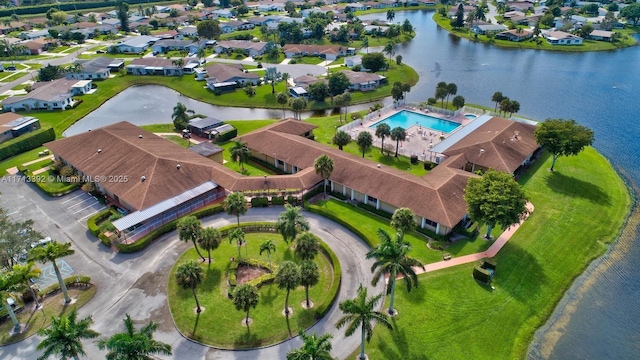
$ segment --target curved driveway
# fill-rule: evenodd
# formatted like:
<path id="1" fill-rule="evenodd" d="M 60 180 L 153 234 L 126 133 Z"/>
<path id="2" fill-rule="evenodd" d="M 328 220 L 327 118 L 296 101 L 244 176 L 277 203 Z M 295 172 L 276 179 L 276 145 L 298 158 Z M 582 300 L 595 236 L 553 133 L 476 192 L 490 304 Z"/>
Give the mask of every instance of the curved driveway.
<path id="1" fill-rule="evenodd" d="M 176 260 L 190 245 L 179 241 L 175 232 L 163 236 L 142 252 L 134 254 L 116 254 L 107 250 L 94 239 L 89 239 L 87 230 L 76 221 L 69 221 L 58 209 L 61 199 L 40 203 L 46 199 L 23 188 L 30 185 L 21 184 L 18 199 L 6 199 L 9 193 L 3 191 L 3 200 L 20 201 L 33 210 L 32 202 L 37 208 L 30 215 L 35 219 L 40 211 L 47 217 L 46 227 L 61 229 L 60 234 L 52 230 L 55 238 L 62 242 L 72 240 L 77 254 L 65 259 L 75 267 L 77 273 L 91 276 L 98 289 L 96 296 L 79 311 L 81 316 L 93 315 L 94 327 L 104 337 L 123 330 L 122 320 L 127 312 L 139 324 L 152 320 L 160 324 L 155 338 L 172 345 L 173 353 L 172 359 L 284 359 L 287 352 L 301 344 L 297 337 L 268 348 L 243 351 L 227 351 L 214 349 L 197 344 L 181 336 L 176 330 L 169 313 L 166 294 L 169 272 Z M 333 334 L 333 356 L 343 359 L 359 346 L 360 336 L 344 337 L 344 330 L 336 330 L 335 323 L 342 315 L 338 307 L 339 302 L 355 296 L 358 285 L 362 283 L 370 289 L 370 293 L 383 293 L 382 281 L 374 290 L 370 284 L 371 276 L 370 269 L 372 262 L 364 258 L 368 248 L 364 242 L 344 228 L 320 216 L 304 212 L 312 230 L 334 250 L 342 266 L 342 282 L 337 300 L 325 317 L 311 328 L 310 332 Z M 0 348 L 0 359 L 29 359 L 37 357 L 41 353 L 34 349 L 41 339 L 36 335 L 16 344 Z M 282 208 L 251 209 L 241 221 L 275 221 Z M 204 226 L 221 226 L 234 223 L 235 219 L 224 214 L 219 214 L 202 220 Z M 84 341 L 88 359 L 103 359 L 106 353 L 98 349 L 93 341 Z"/>

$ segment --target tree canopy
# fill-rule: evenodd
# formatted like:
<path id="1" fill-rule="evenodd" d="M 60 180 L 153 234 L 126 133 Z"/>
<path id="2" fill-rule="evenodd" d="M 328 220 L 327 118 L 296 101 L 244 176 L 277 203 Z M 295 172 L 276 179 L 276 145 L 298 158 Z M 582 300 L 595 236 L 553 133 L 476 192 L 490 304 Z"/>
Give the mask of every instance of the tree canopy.
<path id="1" fill-rule="evenodd" d="M 527 211 L 526 207 L 527 199 L 526 195 L 520 185 L 514 180 L 512 175 L 507 173 L 497 171 L 489 169 L 481 178 L 470 178 L 465 189 L 464 198 L 468 207 L 468 213 L 473 220 L 485 223 L 488 227 L 486 237 L 490 238 L 493 227 L 499 225 L 504 229 L 514 224 L 519 222 L 521 218 Z"/>
<path id="2" fill-rule="evenodd" d="M 592 144 L 594 140 L 594 134 L 592 130 L 586 127 L 577 124 L 575 120 L 571 119 L 567 120 L 561 119 L 547 119 L 538 126 L 534 133 L 536 140 L 541 146 L 549 151 L 554 156 L 550 170 L 553 171 L 556 161 L 559 156 L 569 156 L 576 155 Z"/>
<path id="3" fill-rule="evenodd" d="M 328 83 L 329 91 L 332 96 L 335 96 L 342 93 L 349 88 L 350 84 L 349 80 L 345 74 L 341 72 L 333 72 L 328 77 Z"/>
<path id="4" fill-rule="evenodd" d="M 362 66 L 367 69 L 374 73 L 382 69 L 386 68 L 387 64 L 383 53 L 379 52 L 371 52 L 373 53 L 368 53 L 362 56 Z"/>
<path id="5" fill-rule="evenodd" d="M 197 23 L 196 27 L 197 31 L 199 37 L 209 39 L 217 39 L 221 33 L 221 29 L 217 20 L 205 20 Z"/>

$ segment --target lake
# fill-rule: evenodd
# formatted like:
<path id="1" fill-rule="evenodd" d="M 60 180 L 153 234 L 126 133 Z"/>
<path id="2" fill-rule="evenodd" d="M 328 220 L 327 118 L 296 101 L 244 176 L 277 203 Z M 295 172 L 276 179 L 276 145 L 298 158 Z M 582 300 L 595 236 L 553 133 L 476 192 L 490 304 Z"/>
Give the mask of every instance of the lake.
<path id="1" fill-rule="evenodd" d="M 421 79 L 408 95 L 409 102 L 423 101 L 433 96 L 437 82 L 457 83 L 458 91 L 468 102 L 493 107 L 491 96 L 497 90 L 520 103 L 522 115 L 541 120 L 548 118 L 572 118 L 594 130 L 596 137 L 595 145 L 632 184 L 640 183 L 640 168 L 636 163 L 640 157 L 640 141 L 635 140 L 640 134 L 640 101 L 640 46 L 611 52 L 581 53 L 546 52 L 533 50 L 502 49 L 458 38 L 439 28 L 431 19 L 433 11 L 397 12 L 394 21 L 399 22 L 409 19 L 416 29 L 417 35 L 411 42 L 399 45 L 396 53 L 403 56 L 403 61 L 418 70 Z M 538 332 L 529 352 L 528 358 L 569 359 L 640 358 L 640 280 L 636 266 L 640 262 L 637 211 L 617 243 L 606 256 L 594 262 L 565 295 L 548 324 Z M 136 124 L 170 123 L 172 107 L 181 100 L 190 109 L 225 120 L 275 118 L 281 117 L 280 110 L 227 108 L 204 104 L 181 96 L 171 89 L 145 86 L 127 89 L 66 131 L 66 136 L 122 120 L 135 120 Z M 558 335 L 546 338 L 541 335 L 549 333 Z M 384 14 L 365 16 L 383 18 Z"/>

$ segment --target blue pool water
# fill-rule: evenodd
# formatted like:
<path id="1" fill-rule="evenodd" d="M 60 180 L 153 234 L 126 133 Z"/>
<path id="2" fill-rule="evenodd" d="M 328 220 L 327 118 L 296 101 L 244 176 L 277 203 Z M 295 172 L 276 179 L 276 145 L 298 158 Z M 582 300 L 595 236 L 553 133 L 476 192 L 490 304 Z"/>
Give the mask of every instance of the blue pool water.
<path id="1" fill-rule="evenodd" d="M 477 118 L 477 115 L 471 114 L 465 114 L 464 116 L 468 119 L 473 119 Z"/>
<path id="2" fill-rule="evenodd" d="M 428 115 L 421 114 L 411 111 L 403 110 L 389 117 L 370 126 L 371 129 L 382 123 L 387 123 L 390 127 L 392 129 L 396 127 L 401 127 L 405 129 L 415 125 L 419 125 L 423 127 L 443 132 L 448 133 L 460 126 L 460 124 L 450 121 L 433 117 Z"/>

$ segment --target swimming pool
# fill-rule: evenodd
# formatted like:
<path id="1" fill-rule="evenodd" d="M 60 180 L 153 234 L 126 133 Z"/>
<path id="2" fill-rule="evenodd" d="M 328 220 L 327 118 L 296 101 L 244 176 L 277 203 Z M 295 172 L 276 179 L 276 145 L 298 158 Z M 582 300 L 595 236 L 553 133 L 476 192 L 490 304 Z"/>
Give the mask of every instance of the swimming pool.
<path id="1" fill-rule="evenodd" d="M 477 115 L 473 114 L 465 114 L 465 116 L 464 114 L 465 118 L 473 120 L 474 119 L 478 117 Z"/>
<path id="2" fill-rule="evenodd" d="M 379 124 L 384 123 L 388 124 L 390 128 L 400 127 L 407 129 L 412 126 L 417 125 L 427 128 L 447 133 L 449 133 L 461 125 L 460 124 L 450 121 L 433 117 L 428 115 L 418 113 L 406 110 L 403 110 L 368 127 L 375 129 Z"/>

